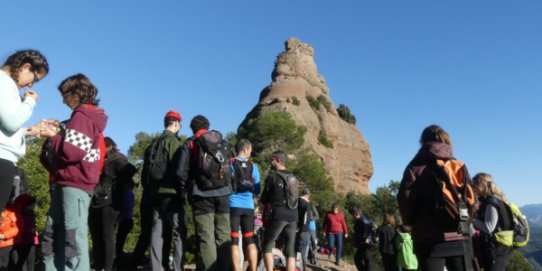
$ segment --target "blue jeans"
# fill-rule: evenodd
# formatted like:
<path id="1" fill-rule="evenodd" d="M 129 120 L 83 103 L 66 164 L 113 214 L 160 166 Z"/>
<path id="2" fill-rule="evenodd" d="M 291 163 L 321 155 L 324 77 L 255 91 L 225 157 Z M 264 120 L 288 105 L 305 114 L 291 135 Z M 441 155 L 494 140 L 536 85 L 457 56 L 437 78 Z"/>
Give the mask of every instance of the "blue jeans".
<path id="1" fill-rule="evenodd" d="M 337 233 L 333 234 L 331 233 L 327 233 L 328 244 L 329 246 L 330 251 L 332 251 L 335 246 L 335 239 L 337 242 L 336 259 L 337 263 L 341 258 L 342 252 L 342 247 L 343 233 Z"/>
<path id="2" fill-rule="evenodd" d="M 87 192 L 77 188 L 52 184 L 51 187 L 51 201 L 44 232 L 42 236 L 42 248 L 44 256 L 45 270 L 72 270 L 85 271 L 90 270 L 89 252 L 88 245 L 88 213 L 91 200 L 91 195 Z"/>

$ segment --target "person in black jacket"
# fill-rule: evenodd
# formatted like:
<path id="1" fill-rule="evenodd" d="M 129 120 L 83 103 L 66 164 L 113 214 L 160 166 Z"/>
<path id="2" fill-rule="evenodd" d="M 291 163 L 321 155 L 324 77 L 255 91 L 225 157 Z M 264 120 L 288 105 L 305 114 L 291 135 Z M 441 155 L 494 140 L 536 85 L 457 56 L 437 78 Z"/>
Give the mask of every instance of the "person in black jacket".
<path id="1" fill-rule="evenodd" d="M 358 248 L 354 256 L 355 264 L 358 270 L 366 271 L 370 271 L 375 270 L 375 264 L 374 259 L 376 259 L 376 248 L 375 246 L 377 241 L 376 230 L 376 225 L 369 220 L 365 217 L 360 209 L 355 209 L 352 213 L 355 220 L 354 231 L 354 246 Z"/>
<path id="2" fill-rule="evenodd" d="M 492 176 L 486 173 L 479 173 L 473 177 L 474 189 L 479 198 L 480 207 L 477 213 L 477 217 L 473 221 L 474 227 L 480 230 L 480 236 L 481 244 L 480 244 L 482 260 L 480 261 L 481 267 L 488 271 L 504 271 L 506 266 L 510 260 L 513 251 L 513 247 L 503 245 L 494 240 L 493 234 L 501 230 L 511 230 L 513 227 L 513 221 L 505 206 L 506 199 L 493 181 Z"/>
<path id="3" fill-rule="evenodd" d="M 396 256 L 396 252 L 393 244 L 396 233 L 396 228 L 394 215 L 391 213 L 385 213 L 383 219 L 384 223 L 378 230 L 378 237 L 380 254 L 381 254 L 384 267 L 385 271 L 398 271 Z"/>
<path id="4" fill-rule="evenodd" d="M 103 170 L 98 184 L 95 188 L 89 212 L 89 225 L 93 243 L 93 265 L 95 270 L 112 270 L 115 256 L 115 224 L 122 202 L 122 195 L 119 189 L 122 189 L 124 183 L 129 182 L 137 170 L 128 160 L 126 156 L 119 152 L 115 143 L 110 137 L 105 137 L 106 150 L 106 157 Z"/>

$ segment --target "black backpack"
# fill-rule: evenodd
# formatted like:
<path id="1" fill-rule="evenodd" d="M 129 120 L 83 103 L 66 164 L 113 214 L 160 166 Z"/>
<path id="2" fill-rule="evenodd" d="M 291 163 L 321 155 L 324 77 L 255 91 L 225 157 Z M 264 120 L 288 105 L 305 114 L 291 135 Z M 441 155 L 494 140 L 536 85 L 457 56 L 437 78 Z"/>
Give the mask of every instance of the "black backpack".
<path id="1" fill-rule="evenodd" d="M 230 153 L 227 147 L 227 145 L 220 132 L 212 130 L 205 133 L 194 140 L 199 147 L 199 157 L 196 180 L 196 184 L 200 190 L 208 190 L 220 188 L 229 185 L 231 182 L 232 177 L 231 170 Z"/>
<path id="2" fill-rule="evenodd" d="M 254 179 L 252 174 L 253 172 L 253 163 L 249 160 L 243 161 L 233 158 L 231 163 L 232 163 L 234 171 L 234 175 L 232 183 L 233 192 L 238 193 L 249 192 L 253 192 L 254 188 Z"/>
<path id="3" fill-rule="evenodd" d="M 297 179 L 293 174 L 289 173 L 281 172 L 277 171 L 276 173 L 284 184 L 284 193 L 285 203 L 288 208 L 293 209 L 297 209 L 299 198 L 298 187 L 298 183 Z"/>
<path id="4" fill-rule="evenodd" d="M 160 143 L 162 142 L 165 137 L 161 136 L 154 139 L 149 146 L 145 149 L 144 156 L 144 162 L 141 175 L 141 184 L 145 187 L 155 181 L 163 179 L 166 175 L 168 162 L 163 151 L 163 149 Z"/>

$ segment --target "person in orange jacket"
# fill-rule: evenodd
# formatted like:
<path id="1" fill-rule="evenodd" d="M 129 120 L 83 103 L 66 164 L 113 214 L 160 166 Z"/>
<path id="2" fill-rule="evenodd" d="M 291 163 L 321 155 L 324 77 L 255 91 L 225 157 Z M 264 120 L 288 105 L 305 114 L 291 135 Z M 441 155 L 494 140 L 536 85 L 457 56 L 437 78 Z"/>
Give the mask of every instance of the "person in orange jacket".
<path id="1" fill-rule="evenodd" d="M 16 213 L 14 211 L 12 205 L 8 205 L 0 215 L 0 270 L 7 270 L 10 263 L 10 255 L 12 251 L 14 243 L 15 238 L 18 234 L 21 221 L 17 221 Z"/>

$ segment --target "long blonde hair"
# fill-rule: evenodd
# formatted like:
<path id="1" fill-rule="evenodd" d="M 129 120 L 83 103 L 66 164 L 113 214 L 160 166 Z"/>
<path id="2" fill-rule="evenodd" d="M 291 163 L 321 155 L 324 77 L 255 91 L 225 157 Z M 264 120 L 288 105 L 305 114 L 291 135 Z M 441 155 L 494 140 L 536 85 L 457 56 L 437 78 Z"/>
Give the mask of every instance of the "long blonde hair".
<path id="1" fill-rule="evenodd" d="M 478 190 L 481 195 L 479 196 L 487 196 L 492 195 L 498 198 L 503 201 L 507 201 L 504 195 L 497 186 L 494 182 L 492 177 L 490 174 L 484 173 L 479 173 L 474 176 L 473 181 L 474 185 L 476 186 Z"/>

